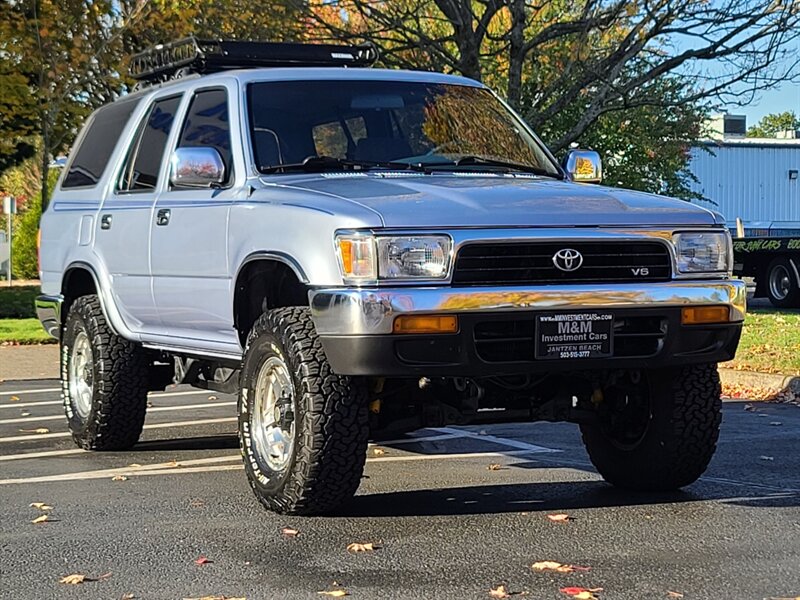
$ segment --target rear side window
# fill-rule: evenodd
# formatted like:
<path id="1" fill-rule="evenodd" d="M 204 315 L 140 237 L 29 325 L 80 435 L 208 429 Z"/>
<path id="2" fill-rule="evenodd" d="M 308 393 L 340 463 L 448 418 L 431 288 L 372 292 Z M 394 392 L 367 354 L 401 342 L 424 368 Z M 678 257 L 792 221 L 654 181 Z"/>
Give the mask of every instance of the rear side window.
<path id="1" fill-rule="evenodd" d="M 120 101 L 102 108 L 95 113 L 79 146 L 76 150 L 68 171 L 61 185 L 62 188 L 90 187 L 97 185 L 107 166 L 111 155 L 133 111 L 137 105 L 137 101 Z"/>
<path id="2" fill-rule="evenodd" d="M 190 105 L 180 138 L 179 147 L 208 147 L 215 148 L 220 154 L 225 165 L 226 181 L 230 181 L 232 162 L 231 142 L 228 110 L 227 93 L 224 89 L 201 90 L 195 94 Z"/>
<path id="3" fill-rule="evenodd" d="M 174 96 L 164 99 L 160 99 L 153 103 L 150 110 L 140 126 L 129 152 L 120 177 L 118 189 L 121 192 L 143 192 L 152 191 L 156 188 L 167 142 L 175 119 L 175 115 L 180 103 L 181 96 Z"/>

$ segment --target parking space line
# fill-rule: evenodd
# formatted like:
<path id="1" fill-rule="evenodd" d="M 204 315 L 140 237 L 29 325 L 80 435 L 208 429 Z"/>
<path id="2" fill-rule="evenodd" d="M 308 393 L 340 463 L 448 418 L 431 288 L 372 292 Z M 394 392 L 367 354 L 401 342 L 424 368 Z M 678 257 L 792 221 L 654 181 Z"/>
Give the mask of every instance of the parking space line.
<path id="1" fill-rule="evenodd" d="M 0 391 L 0 397 L 4 396 L 38 394 L 39 393 L 60 392 L 62 388 L 41 388 L 39 389 L 24 390 L 8 391 Z"/>
<path id="2" fill-rule="evenodd" d="M 448 434 L 457 434 L 463 437 L 479 440 L 527 451 L 531 453 L 555 453 L 562 452 L 561 450 L 544 447 L 513 439 L 481 434 L 466 430 L 444 427 L 442 428 L 431 428 L 432 431 L 437 431 Z"/>
<path id="3" fill-rule="evenodd" d="M 6 461 L 50 457 L 64 456 L 78 454 L 87 454 L 91 452 L 78 448 L 72 448 L 72 449 L 35 452 L 7 455 L 0 455 L 0 462 Z"/>
<path id="4" fill-rule="evenodd" d="M 369 445 L 380 446 L 389 446 L 419 442 L 443 441 L 444 440 L 455 439 L 464 437 L 459 431 L 458 433 L 434 435 L 435 436 L 414 437 L 410 437 L 392 440 L 380 441 Z"/>
<path id="5" fill-rule="evenodd" d="M 210 390 L 200 389 L 177 392 L 151 392 L 147 397 L 151 399 L 156 398 L 163 398 L 203 394 L 211 394 Z M 62 400 L 43 400 L 45 401 L 22 402 L 4 403 L 0 405 L 0 409 L 5 408 L 17 408 L 37 406 L 48 405 L 62 404 Z M 56 388 L 43 391 L 55 392 L 56 391 L 60 392 L 61 388 Z M 9 395 L 26 394 L 26 392 L 21 392 L 9 393 Z M 27 394 L 32 393 L 28 390 Z"/>
<path id="6" fill-rule="evenodd" d="M 4 404 L 0 405 L 0 409 L 7 408 L 26 408 L 39 406 L 52 405 L 63 405 L 63 400 L 46 400 L 48 401 L 28 402 L 16 402 L 12 404 Z"/>
<path id="7" fill-rule="evenodd" d="M 147 430 L 190 426 L 212 424 L 236 422 L 238 417 L 225 417 L 223 418 L 209 419 L 153 424 L 146 425 L 142 428 Z M 56 433 L 36 434 L 17 436 L 13 436 L 0 438 L 0 442 L 15 442 L 45 439 L 70 437 L 72 433 L 66 432 L 58 432 Z"/>
<path id="8" fill-rule="evenodd" d="M 177 411 L 195 409 L 203 409 L 227 406 L 236 406 L 236 401 L 228 401 L 226 402 L 220 402 L 200 404 L 152 407 L 147 409 L 147 414 L 155 412 Z M 23 417 L 11 419 L 0 420 L 0 424 L 28 423 L 49 420 L 57 420 L 65 418 L 63 414 L 34 417 Z"/>

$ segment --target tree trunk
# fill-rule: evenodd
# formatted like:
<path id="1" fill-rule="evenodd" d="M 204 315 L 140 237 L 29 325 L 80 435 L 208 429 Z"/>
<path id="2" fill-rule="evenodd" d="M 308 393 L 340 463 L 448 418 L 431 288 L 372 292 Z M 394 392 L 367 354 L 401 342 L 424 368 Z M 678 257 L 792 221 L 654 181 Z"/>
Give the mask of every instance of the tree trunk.
<path id="1" fill-rule="evenodd" d="M 509 6 L 512 20 L 510 33 L 509 64 L 507 91 L 506 97 L 509 104 L 516 110 L 520 108 L 523 64 L 525 59 L 524 44 L 525 10 L 524 0 L 511 0 Z"/>
<path id="2" fill-rule="evenodd" d="M 45 119 L 42 128 L 41 183 L 41 200 L 42 214 L 46 209 L 49 201 L 50 189 L 49 191 L 50 147 L 50 136 L 49 127 Z"/>

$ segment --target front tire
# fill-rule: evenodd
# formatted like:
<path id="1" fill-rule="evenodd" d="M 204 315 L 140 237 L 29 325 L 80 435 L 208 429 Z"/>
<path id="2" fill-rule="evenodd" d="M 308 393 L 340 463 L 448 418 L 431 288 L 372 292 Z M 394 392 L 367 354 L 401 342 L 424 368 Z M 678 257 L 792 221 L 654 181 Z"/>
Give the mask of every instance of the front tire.
<path id="1" fill-rule="evenodd" d="M 715 451 L 721 420 L 721 386 L 715 363 L 644 372 L 639 383 L 626 382 L 615 390 L 607 392 L 600 408 L 597 421 L 581 425 L 583 440 L 591 461 L 605 480 L 616 486 L 627 489 L 653 491 L 675 490 L 693 483 L 704 473 Z"/>
<path id="2" fill-rule="evenodd" d="M 139 440 L 145 419 L 148 387 L 149 363 L 144 350 L 137 344 L 115 334 L 108 325 L 97 295 L 78 297 L 70 306 L 61 337 L 61 367 L 62 397 L 70 431 L 76 444 L 87 450 L 120 450 L 130 448 Z"/>
<path id="3" fill-rule="evenodd" d="M 282 514 L 309 515 L 329 512 L 350 499 L 358 488 L 364 467 L 369 433 L 366 390 L 363 380 L 334 374 L 326 358 L 307 308 L 291 307 L 271 310 L 263 314 L 255 323 L 248 337 L 241 373 L 239 400 L 239 437 L 247 476 L 256 497 L 268 509 Z"/>

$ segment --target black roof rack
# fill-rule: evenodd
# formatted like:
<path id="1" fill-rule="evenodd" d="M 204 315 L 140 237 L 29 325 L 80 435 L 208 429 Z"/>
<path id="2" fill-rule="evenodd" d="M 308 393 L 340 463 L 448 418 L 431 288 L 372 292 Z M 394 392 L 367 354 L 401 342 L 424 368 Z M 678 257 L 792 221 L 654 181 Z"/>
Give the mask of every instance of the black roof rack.
<path id="1" fill-rule="evenodd" d="M 189 37 L 167 44 L 160 44 L 133 56 L 130 67 L 131 76 L 142 83 L 153 83 L 166 81 L 192 73 L 206 74 L 233 69 L 268 67 L 371 66 L 378 58 L 377 48 L 374 44 L 353 45 L 309 44 L 218 40 L 206 40 Z"/>

